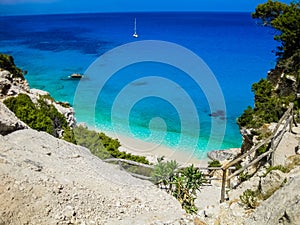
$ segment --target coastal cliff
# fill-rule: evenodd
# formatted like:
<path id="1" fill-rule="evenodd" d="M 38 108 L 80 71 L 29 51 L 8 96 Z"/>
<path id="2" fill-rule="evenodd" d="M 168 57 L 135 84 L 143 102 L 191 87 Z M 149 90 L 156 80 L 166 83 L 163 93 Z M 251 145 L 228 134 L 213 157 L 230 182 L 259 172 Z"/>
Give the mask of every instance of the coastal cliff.
<path id="1" fill-rule="evenodd" d="M 105 163 L 97 157 L 92 155 L 89 149 L 67 142 L 47 133 L 31 129 L 28 125 L 21 121 L 0 101 L 0 198 L 1 202 L 0 209 L 0 224 L 111 224 L 172 224 L 174 220 L 179 220 L 183 217 L 184 213 L 178 201 L 167 193 L 157 188 L 150 182 L 134 178 L 126 172 L 120 170 L 118 166 Z M 72 108 L 56 102 L 44 91 L 34 89 L 30 89 L 24 77 L 16 77 L 11 71 L 0 69 L 0 92 L 2 101 L 24 94 L 30 97 L 31 101 L 37 103 L 41 97 L 46 96 L 46 103 L 55 107 L 60 113 L 64 115 L 70 127 L 75 126 L 74 112 Z"/>
<path id="2" fill-rule="evenodd" d="M 152 183 L 134 178 L 114 165 L 107 164 L 91 154 L 92 150 L 64 141 L 66 132 L 70 140 L 76 123 L 73 110 L 67 103 L 58 103 L 43 91 L 30 89 L 24 77 L 24 71 L 15 67 L 12 57 L 5 57 L 1 62 L 3 68 L 0 72 L 0 97 L 7 105 L 0 103 L 0 198 L 2 203 L 0 207 L 0 224 L 158 224 L 200 224 L 204 225 L 253 224 L 299 224 L 299 203 L 300 167 L 299 147 L 299 128 L 285 134 L 277 147 L 289 151 L 290 155 L 283 155 L 282 165 L 271 166 L 266 158 L 238 177 L 239 182 L 233 184 L 231 189 L 227 190 L 225 203 L 219 204 L 219 186 L 201 188 L 202 195 L 198 194 L 197 205 L 201 205 L 195 215 L 186 216 L 175 198 L 156 188 Z M 290 102 L 294 103 L 294 119 L 299 118 L 299 48 L 288 48 L 289 53 L 282 56 L 274 69 L 269 72 L 267 78 L 255 83 L 252 88 L 255 95 L 255 106 L 248 108 L 238 120 L 244 139 L 241 153 L 245 153 L 257 143 L 268 138 L 280 118 L 287 109 Z M 27 124 L 17 118 L 17 112 L 23 112 L 23 108 L 14 108 L 21 105 L 30 108 L 29 115 L 38 118 L 39 123 L 30 123 L 26 115 L 19 115 L 28 121 Z M 266 151 L 269 146 L 264 146 L 259 151 L 252 153 L 256 156 Z M 51 111 L 54 116 L 50 116 L 45 111 Z M 242 167 L 247 161 L 236 166 Z M 44 116 L 50 117 L 44 122 Z M 213 204 L 212 198 L 217 200 Z"/>

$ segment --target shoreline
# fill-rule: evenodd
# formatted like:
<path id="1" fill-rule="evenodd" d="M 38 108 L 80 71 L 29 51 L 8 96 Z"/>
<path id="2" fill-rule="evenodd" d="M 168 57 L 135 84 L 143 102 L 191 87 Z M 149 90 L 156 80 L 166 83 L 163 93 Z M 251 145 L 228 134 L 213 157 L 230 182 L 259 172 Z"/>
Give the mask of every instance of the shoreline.
<path id="1" fill-rule="evenodd" d="M 173 148 L 160 144 L 148 142 L 135 138 L 126 136 L 121 134 L 107 131 L 100 130 L 94 129 L 98 132 L 102 132 L 111 138 L 118 139 L 121 145 L 118 150 L 128 153 L 139 156 L 145 156 L 147 160 L 151 163 L 157 163 L 157 159 L 163 157 L 166 161 L 175 160 L 182 166 L 185 166 L 193 164 L 200 167 L 207 167 L 210 158 L 203 159 L 199 159 L 192 153 L 185 152 L 179 149 Z"/>
<path id="2" fill-rule="evenodd" d="M 192 165 L 199 167 L 207 167 L 209 162 L 215 160 L 210 157 L 209 152 L 214 153 L 212 156 L 218 155 L 219 161 L 223 161 L 225 156 L 232 155 L 237 155 L 242 149 L 238 148 L 218 149 L 203 153 L 207 157 L 200 159 L 193 153 L 195 152 L 186 152 L 181 149 L 172 148 L 164 145 L 145 141 L 137 138 L 131 137 L 126 136 L 126 135 L 110 131 L 106 131 L 99 129 L 89 127 L 87 124 L 81 122 L 76 125 L 79 126 L 84 126 L 99 133 L 103 133 L 108 136 L 119 141 L 121 145 L 118 150 L 124 152 L 134 155 L 139 156 L 144 156 L 151 163 L 156 164 L 158 158 L 164 157 L 165 162 L 166 161 L 176 160 L 181 166 L 188 166 Z"/>

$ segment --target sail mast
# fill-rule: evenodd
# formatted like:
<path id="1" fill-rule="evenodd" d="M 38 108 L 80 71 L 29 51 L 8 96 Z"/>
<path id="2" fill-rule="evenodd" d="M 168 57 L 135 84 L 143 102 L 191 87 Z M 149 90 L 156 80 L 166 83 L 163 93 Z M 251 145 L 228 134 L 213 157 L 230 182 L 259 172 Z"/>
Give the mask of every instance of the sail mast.
<path id="1" fill-rule="evenodd" d="M 136 19 L 135 17 L 134 26 L 134 32 L 133 36 L 134 38 L 138 38 L 137 30 L 136 25 Z"/>

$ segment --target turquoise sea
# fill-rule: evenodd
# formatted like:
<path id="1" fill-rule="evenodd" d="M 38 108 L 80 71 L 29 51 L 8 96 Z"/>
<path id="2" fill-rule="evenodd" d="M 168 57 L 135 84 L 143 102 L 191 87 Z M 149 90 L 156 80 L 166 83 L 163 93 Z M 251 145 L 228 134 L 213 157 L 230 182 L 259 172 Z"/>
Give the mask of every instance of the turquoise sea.
<path id="1" fill-rule="evenodd" d="M 251 84 L 266 76 L 267 71 L 275 66 L 275 57 L 272 52 L 276 47 L 276 43 L 273 39 L 274 31 L 269 28 L 258 26 L 249 13 L 210 12 L 180 13 L 160 13 L 116 13 L 16 16 L 0 17 L 0 52 L 14 55 L 16 65 L 29 72 L 26 77 L 31 87 L 48 91 L 57 100 L 70 102 L 75 108 L 77 120 L 103 131 L 114 132 L 155 143 L 159 143 L 186 151 L 195 151 L 199 158 L 204 157 L 209 150 L 240 147 L 242 139 L 235 120 L 248 105 L 253 105 L 253 95 L 251 91 Z M 129 64 L 118 69 L 105 80 L 101 79 L 106 75 L 101 72 L 113 62 L 117 63 L 125 61 L 132 56 L 120 52 L 115 59 L 110 58 L 118 47 L 123 45 L 138 46 L 140 41 L 149 40 L 162 45 L 162 49 L 153 47 L 154 58 L 160 57 L 164 49 L 172 43 L 185 49 L 203 60 L 203 68 L 210 68 L 211 74 L 197 74 L 193 77 L 176 65 L 150 59 Z M 170 61 L 178 59 L 178 63 L 186 63 L 187 69 L 196 67 L 190 58 L 179 60 L 182 55 L 171 48 L 165 58 Z M 76 72 L 85 74 L 86 78 L 79 80 L 68 79 L 69 75 Z M 134 53 L 141 58 L 150 50 L 141 46 Z M 137 21 L 137 30 L 139 38 L 132 38 L 135 17 Z M 217 84 L 216 88 L 209 83 L 210 75 L 214 77 Z M 214 102 L 221 101 L 224 97 L 224 108 Z M 199 85 L 195 76 L 201 77 L 203 86 Z M 84 91 L 78 91 L 78 87 L 85 87 Z M 219 86 L 222 96 L 217 92 Z M 94 104 L 90 99 L 96 99 Z M 77 92 L 77 99 L 73 99 Z M 124 51 L 121 47 L 118 51 Z M 100 61 L 94 62 L 100 57 Z"/>

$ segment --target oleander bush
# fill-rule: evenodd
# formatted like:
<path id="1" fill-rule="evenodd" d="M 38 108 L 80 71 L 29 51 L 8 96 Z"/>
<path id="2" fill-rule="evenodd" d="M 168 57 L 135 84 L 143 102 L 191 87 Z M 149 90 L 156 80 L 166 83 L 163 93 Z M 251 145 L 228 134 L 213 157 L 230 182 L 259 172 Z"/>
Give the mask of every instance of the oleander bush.
<path id="1" fill-rule="evenodd" d="M 193 165 L 185 168 L 178 168 L 178 163 L 175 161 L 170 161 L 164 162 L 160 159 L 156 165 L 155 164 L 154 170 L 152 174 L 153 181 L 161 188 L 166 189 L 168 193 L 172 194 L 180 203 L 182 207 L 186 212 L 190 214 L 197 213 L 198 210 L 194 202 L 196 198 L 196 191 L 200 189 L 201 185 L 206 181 L 201 171 Z"/>

